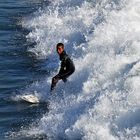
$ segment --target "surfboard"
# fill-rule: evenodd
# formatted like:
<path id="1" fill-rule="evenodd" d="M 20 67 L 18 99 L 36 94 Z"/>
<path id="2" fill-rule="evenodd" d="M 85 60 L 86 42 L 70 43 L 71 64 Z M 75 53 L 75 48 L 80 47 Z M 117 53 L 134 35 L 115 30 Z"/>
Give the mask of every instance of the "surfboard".
<path id="1" fill-rule="evenodd" d="M 29 103 L 35 104 L 39 103 L 39 101 L 38 97 L 32 94 L 28 94 L 30 95 L 25 95 L 21 96 L 21 99 Z"/>

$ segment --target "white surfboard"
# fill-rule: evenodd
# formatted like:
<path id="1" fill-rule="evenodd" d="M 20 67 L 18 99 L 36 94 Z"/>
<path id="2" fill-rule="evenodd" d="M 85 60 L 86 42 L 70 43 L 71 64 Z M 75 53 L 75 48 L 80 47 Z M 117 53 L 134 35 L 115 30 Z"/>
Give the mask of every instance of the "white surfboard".
<path id="1" fill-rule="evenodd" d="M 39 101 L 38 97 L 32 94 L 28 94 L 30 95 L 25 95 L 21 96 L 21 99 L 29 103 L 33 103 L 34 104 L 39 103 Z"/>

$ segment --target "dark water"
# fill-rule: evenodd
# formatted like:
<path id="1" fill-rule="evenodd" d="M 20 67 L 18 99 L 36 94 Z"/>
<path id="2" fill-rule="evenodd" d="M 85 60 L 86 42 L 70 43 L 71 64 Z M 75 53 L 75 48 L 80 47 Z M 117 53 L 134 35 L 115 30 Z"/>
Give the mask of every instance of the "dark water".
<path id="1" fill-rule="evenodd" d="M 31 43 L 27 42 L 26 37 L 29 31 L 23 29 L 20 23 L 23 17 L 25 17 L 32 13 L 41 7 L 44 3 L 47 4 L 47 2 L 40 1 L 18 0 L 0 0 L 0 140 L 9 139 L 5 136 L 11 131 L 19 131 L 22 126 L 28 126 L 29 122 L 33 122 L 35 118 L 41 117 L 42 113 L 48 109 L 44 106 L 41 105 L 37 106 L 30 106 L 24 103 L 15 102 L 11 100 L 11 96 L 17 93 L 22 89 L 29 85 L 33 82 L 40 79 L 44 74 L 40 69 L 40 64 L 36 59 L 31 57 L 27 52 L 27 48 Z M 22 138 L 25 139 L 27 138 Z"/>

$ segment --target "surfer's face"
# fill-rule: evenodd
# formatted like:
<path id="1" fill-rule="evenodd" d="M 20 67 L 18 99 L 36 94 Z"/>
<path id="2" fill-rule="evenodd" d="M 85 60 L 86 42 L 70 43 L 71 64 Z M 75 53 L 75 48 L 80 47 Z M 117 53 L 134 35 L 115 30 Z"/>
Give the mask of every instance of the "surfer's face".
<path id="1" fill-rule="evenodd" d="M 59 46 L 57 49 L 57 53 L 60 54 L 64 51 L 63 46 Z"/>

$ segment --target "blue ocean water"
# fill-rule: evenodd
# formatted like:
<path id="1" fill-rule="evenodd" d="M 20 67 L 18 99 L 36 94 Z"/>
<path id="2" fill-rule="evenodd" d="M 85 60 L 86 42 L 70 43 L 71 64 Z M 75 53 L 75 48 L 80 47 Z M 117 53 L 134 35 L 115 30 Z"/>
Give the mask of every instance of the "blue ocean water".
<path id="1" fill-rule="evenodd" d="M 32 44 L 28 42 L 27 43 L 26 36 L 29 31 L 25 30 L 27 29 L 22 28 L 21 23 L 20 23 L 23 18 L 39 9 L 43 5 L 41 1 L 35 1 L 21 0 L 23 1 L 15 0 L 1 0 L 0 3 L 0 140 L 9 139 L 5 137 L 7 136 L 9 132 L 14 130 L 17 131 L 23 126 L 27 125 L 30 121 L 32 121 L 34 117 L 36 118 L 40 116 L 43 109 L 47 110 L 47 108 L 45 108 L 38 106 L 30 106 L 26 104 L 12 101 L 10 96 L 13 96 L 18 93 L 21 89 L 25 88 L 25 87 L 43 76 L 44 72 L 41 72 L 39 66 L 40 68 L 39 63 L 36 59 L 31 57 L 27 52 L 26 49 L 27 51 L 28 46 L 32 46 Z M 45 5 L 47 5 L 47 2 L 45 2 Z"/>
<path id="2" fill-rule="evenodd" d="M 140 140 L 140 93 L 140 35 L 140 4 L 139 0 L 47 0 L 25 0 L 21 1 L 11 0 L 4 1 L 0 1 L 0 94 L 0 139 L 5 140 L 9 140 L 13 139 L 18 140 L 44 140 L 48 139 L 52 140 L 96 140 Z M 65 85 L 61 80 L 54 91 L 54 96 L 50 96 L 49 92 L 52 77 L 58 72 L 59 60 L 55 47 L 58 42 L 64 42 L 66 51 L 70 55 L 74 62 L 76 70 L 72 76 L 71 75 Z M 42 103 L 38 105 L 31 105 L 24 102 L 20 101 L 20 97 L 26 93 L 31 93 L 34 91 Z M 49 108 L 47 104 L 49 98 Z"/>

